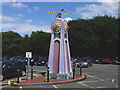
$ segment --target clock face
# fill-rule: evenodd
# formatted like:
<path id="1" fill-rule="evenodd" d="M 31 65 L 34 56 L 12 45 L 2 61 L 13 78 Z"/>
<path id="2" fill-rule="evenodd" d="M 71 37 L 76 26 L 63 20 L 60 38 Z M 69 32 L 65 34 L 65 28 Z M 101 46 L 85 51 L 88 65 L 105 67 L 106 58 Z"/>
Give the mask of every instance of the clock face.
<path id="1" fill-rule="evenodd" d="M 65 19 L 63 22 L 64 26 L 64 30 L 67 31 L 69 27 L 68 28 L 67 21 Z"/>
<path id="2" fill-rule="evenodd" d="M 64 25 L 65 32 L 66 31 L 68 30 L 68 26 L 66 22 Z"/>
<path id="3" fill-rule="evenodd" d="M 57 32 L 61 30 L 62 26 L 60 22 L 55 22 L 54 24 L 53 22 L 52 29 L 53 31 Z"/>

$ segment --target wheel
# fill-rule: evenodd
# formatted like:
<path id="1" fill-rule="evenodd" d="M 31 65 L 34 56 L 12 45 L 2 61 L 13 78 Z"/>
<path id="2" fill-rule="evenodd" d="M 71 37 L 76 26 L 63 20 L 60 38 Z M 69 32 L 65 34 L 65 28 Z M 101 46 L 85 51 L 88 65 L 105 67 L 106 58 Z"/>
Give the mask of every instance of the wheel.
<path id="1" fill-rule="evenodd" d="M 25 70 L 24 72 L 23 70 L 21 73 L 21 76 L 25 76 L 26 74 Z"/>
<path id="2" fill-rule="evenodd" d="M 4 79 L 2 74 L 1 76 L 0 74 L 0 81 L 2 81 Z"/>
<path id="3" fill-rule="evenodd" d="M 36 66 L 37 64 L 35 61 L 34 65 Z"/>

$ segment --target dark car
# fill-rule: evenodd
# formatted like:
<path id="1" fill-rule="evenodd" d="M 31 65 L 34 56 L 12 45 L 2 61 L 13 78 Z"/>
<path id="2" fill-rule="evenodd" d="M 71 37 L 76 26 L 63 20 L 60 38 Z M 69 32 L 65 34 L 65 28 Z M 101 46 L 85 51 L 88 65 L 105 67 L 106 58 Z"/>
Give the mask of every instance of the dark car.
<path id="1" fill-rule="evenodd" d="M 77 59 L 71 58 L 71 65 L 72 67 L 75 66 Z"/>
<path id="2" fill-rule="evenodd" d="M 88 58 L 82 58 L 78 60 L 77 59 L 76 66 L 77 67 L 88 67 L 92 66 L 92 61 L 87 59 Z"/>
<path id="3" fill-rule="evenodd" d="M 21 76 L 25 76 L 26 74 L 26 68 L 25 63 L 16 62 L 6 61 L 4 62 L 2 62 L 2 75 L 3 79 L 4 79 L 17 76 L 20 75 Z"/>
<path id="4" fill-rule="evenodd" d="M 113 64 L 120 65 L 120 61 L 118 57 L 115 57 L 114 61 L 113 59 Z"/>
<path id="5" fill-rule="evenodd" d="M 2 58 L 2 61 L 9 61 L 5 58 Z"/>
<path id="6" fill-rule="evenodd" d="M 18 59 L 18 62 L 25 63 L 27 66 L 28 62 L 27 64 L 28 60 L 30 61 L 30 65 L 35 65 L 36 63 L 35 59 L 33 58 L 27 59 L 29 58 L 23 57 L 22 57 Z"/>
<path id="7" fill-rule="evenodd" d="M 10 58 L 9 61 L 18 61 L 19 58 L 20 60 L 21 56 L 14 56 Z"/>
<path id="8" fill-rule="evenodd" d="M 39 65 L 37 66 L 41 65 L 45 65 L 47 63 L 48 59 L 48 57 L 40 57 L 38 61 L 36 61 L 36 65 Z"/>
<path id="9" fill-rule="evenodd" d="M 93 61 L 94 64 L 100 64 L 100 58 L 94 58 Z"/>
<path id="10" fill-rule="evenodd" d="M 101 64 L 111 64 L 112 63 L 112 59 L 110 58 L 102 58 L 100 61 Z"/>

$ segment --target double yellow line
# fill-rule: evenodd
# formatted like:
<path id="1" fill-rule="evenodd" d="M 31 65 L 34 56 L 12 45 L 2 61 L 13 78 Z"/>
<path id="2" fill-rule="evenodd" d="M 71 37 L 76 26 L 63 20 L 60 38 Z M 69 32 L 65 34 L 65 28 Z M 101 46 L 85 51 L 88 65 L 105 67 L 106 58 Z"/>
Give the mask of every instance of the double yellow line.
<path id="1" fill-rule="evenodd" d="M 86 86 L 87 87 L 95 89 L 96 88 L 107 88 L 105 87 L 92 87 L 86 84 L 83 83 L 87 83 L 94 82 L 105 81 L 102 79 L 88 74 L 85 74 L 86 76 L 96 78 L 94 79 L 99 79 L 97 80 L 91 81 L 87 81 L 77 82 L 80 83 L 82 85 Z"/>

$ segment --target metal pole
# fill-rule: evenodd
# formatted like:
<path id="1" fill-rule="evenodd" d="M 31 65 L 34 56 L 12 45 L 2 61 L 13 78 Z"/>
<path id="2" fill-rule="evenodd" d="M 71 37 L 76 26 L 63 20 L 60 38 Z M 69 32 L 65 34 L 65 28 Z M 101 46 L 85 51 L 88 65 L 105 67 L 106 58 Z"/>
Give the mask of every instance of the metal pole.
<path id="1" fill-rule="evenodd" d="M 73 66 L 73 80 L 75 77 L 74 75 L 75 71 L 75 66 Z"/>
<path id="2" fill-rule="evenodd" d="M 82 76 L 82 66 L 80 66 L 80 76 Z"/>
<path id="3" fill-rule="evenodd" d="M 33 65 L 31 65 L 31 79 L 33 79 Z"/>
<path id="4" fill-rule="evenodd" d="M 30 79 L 29 74 L 30 66 L 29 68 L 30 64 L 30 58 L 28 58 L 28 81 Z"/>
<path id="5" fill-rule="evenodd" d="M 18 68 L 17 73 L 18 71 L 17 79 L 17 83 L 19 83 L 19 79 L 20 73 Z"/>
<path id="6" fill-rule="evenodd" d="M 47 67 L 47 82 L 49 82 L 49 67 Z"/>

